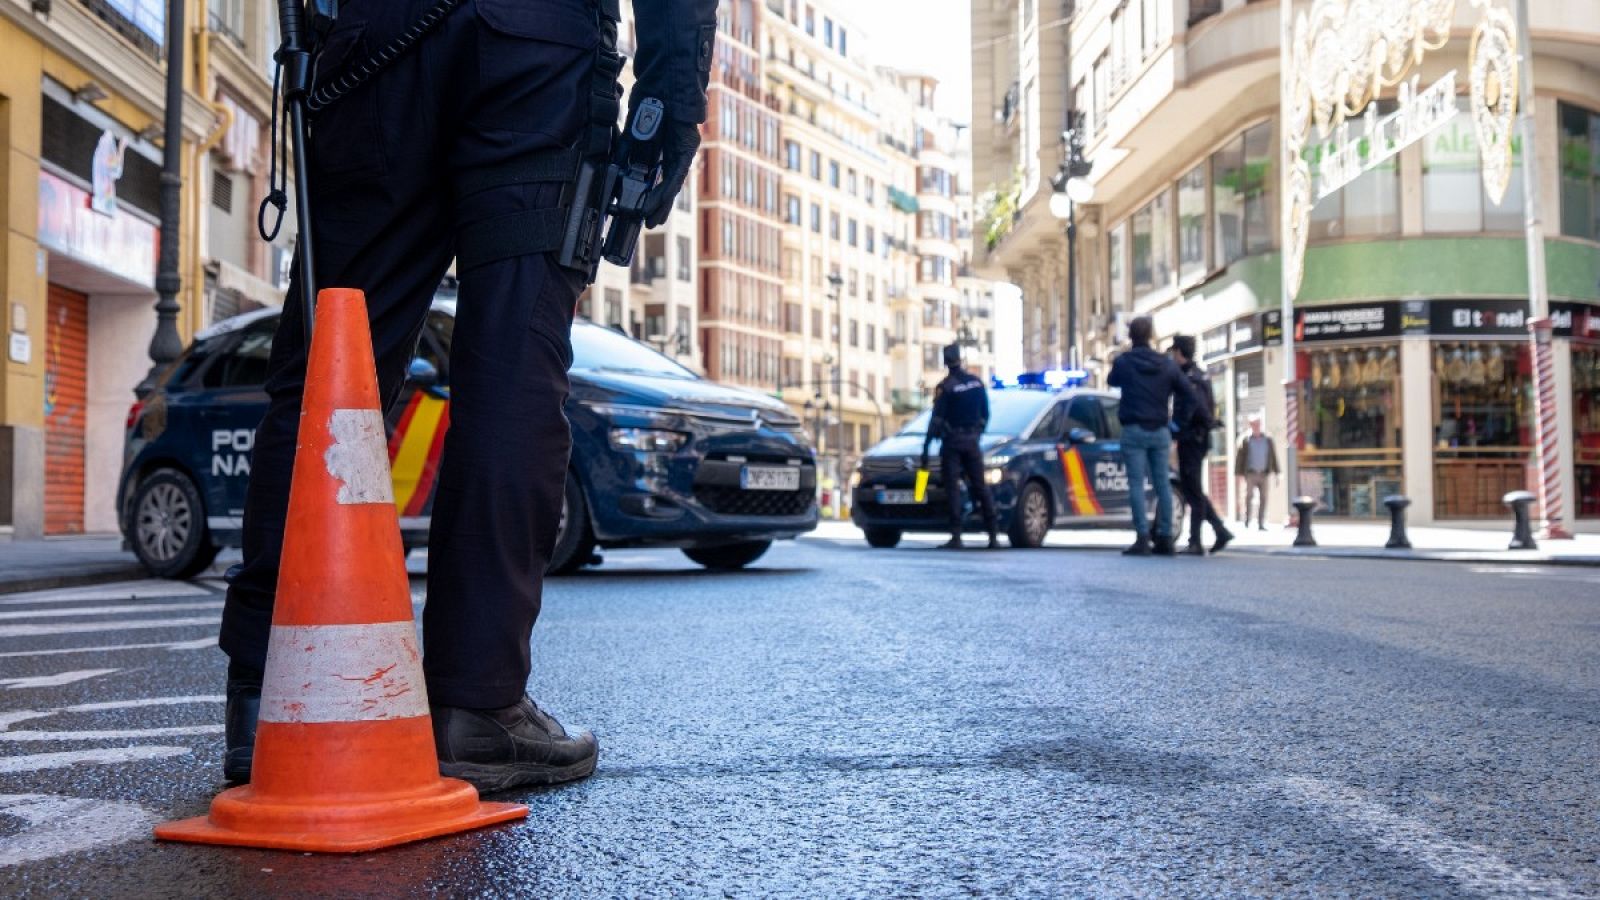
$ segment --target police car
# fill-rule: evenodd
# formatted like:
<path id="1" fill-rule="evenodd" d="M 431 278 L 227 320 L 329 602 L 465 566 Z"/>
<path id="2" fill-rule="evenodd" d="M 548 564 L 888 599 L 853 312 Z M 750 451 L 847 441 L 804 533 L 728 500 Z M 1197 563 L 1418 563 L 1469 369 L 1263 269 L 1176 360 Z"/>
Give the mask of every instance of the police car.
<path id="1" fill-rule="evenodd" d="M 707 381 L 663 355 L 613 330 L 579 319 L 572 331 L 571 395 L 565 407 L 574 438 L 560 527 L 549 571 L 568 573 L 594 560 L 596 547 L 673 547 L 710 569 L 738 569 L 758 559 L 774 540 L 793 538 L 817 526 L 815 458 L 800 421 L 782 403 L 767 396 Z M 187 578 L 209 566 L 221 547 L 238 545 L 255 428 L 268 405 L 262 386 L 280 313 L 271 308 L 237 317 L 202 333 L 155 387 L 129 411 L 119 495 L 121 528 L 129 546 L 152 575 Z M 408 549 L 425 545 L 439 459 L 448 422 L 449 353 L 454 321 L 454 300 L 434 303 L 408 375 L 405 392 L 389 415 L 391 469 L 403 539 Z"/>
<path id="2" fill-rule="evenodd" d="M 1120 450 L 1121 427 L 1117 417 L 1118 395 L 1079 387 L 1060 390 L 1009 388 L 989 391 L 990 420 L 979 444 L 984 453 L 985 476 L 993 494 L 999 525 L 1015 547 L 1039 548 L 1052 527 L 1129 527 L 1129 485 Z M 895 547 L 907 531 L 943 532 L 948 528 L 946 491 L 937 457 L 938 441 L 932 442 L 930 483 L 920 503 L 913 488 L 932 411 L 923 411 L 900 432 L 868 450 L 853 477 L 853 519 L 872 547 Z M 963 495 L 966 528 L 977 530 L 983 526 L 975 503 Z"/>

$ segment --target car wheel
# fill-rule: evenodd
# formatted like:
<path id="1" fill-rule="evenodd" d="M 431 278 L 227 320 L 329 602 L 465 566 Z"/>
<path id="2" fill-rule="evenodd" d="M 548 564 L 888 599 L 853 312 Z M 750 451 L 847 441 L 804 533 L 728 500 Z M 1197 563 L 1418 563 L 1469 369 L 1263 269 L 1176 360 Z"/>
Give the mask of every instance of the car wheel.
<path id="1" fill-rule="evenodd" d="M 1019 496 L 1008 533 L 1011 545 L 1020 548 L 1038 548 L 1043 544 L 1051 524 L 1051 503 L 1045 487 L 1037 481 L 1031 481 L 1024 486 Z"/>
<path id="2" fill-rule="evenodd" d="M 568 470 L 563 493 L 561 515 L 555 546 L 546 569 L 546 574 L 557 575 L 570 574 L 583 566 L 592 557 L 595 544 L 590 527 L 586 504 L 581 488 L 573 472 Z"/>
<path id="3" fill-rule="evenodd" d="M 211 542 L 202 499 L 192 480 L 176 469 L 161 469 L 143 478 L 136 489 L 132 502 L 129 533 L 130 543 L 138 559 L 152 575 L 163 578 L 186 579 L 206 569 L 214 560 L 220 549 Z"/>
<path id="4" fill-rule="evenodd" d="M 760 558 L 771 546 L 772 541 L 749 541 L 710 547 L 685 548 L 683 552 L 689 559 L 710 569 L 728 571 L 741 569 Z"/>
<path id="5" fill-rule="evenodd" d="M 864 532 L 866 541 L 872 548 L 895 548 L 902 539 L 902 530 L 882 527 L 866 528 Z"/>

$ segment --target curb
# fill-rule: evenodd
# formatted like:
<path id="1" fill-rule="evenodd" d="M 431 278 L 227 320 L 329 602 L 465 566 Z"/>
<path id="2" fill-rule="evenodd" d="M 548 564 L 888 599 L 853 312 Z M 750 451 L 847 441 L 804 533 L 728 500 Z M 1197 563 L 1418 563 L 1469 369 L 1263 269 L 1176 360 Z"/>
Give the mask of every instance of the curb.
<path id="1" fill-rule="evenodd" d="M 143 580 L 148 576 L 137 562 L 106 569 L 0 579 L 0 595 L 87 586 L 124 581 Z"/>
<path id="2" fill-rule="evenodd" d="M 1316 559 L 1349 559 L 1489 565 L 1533 565 L 1580 568 L 1600 568 L 1600 557 L 1559 557 L 1537 556 L 1499 557 L 1476 555 L 1471 550 L 1397 551 L 1351 547 L 1319 547 L 1309 548 L 1235 546 L 1226 549 L 1223 554 Z M 1113 546 L 1081 545 L 1054 546 L 1047 545 L 1036 550 L 1068 552 L 1119 552 L 1121 548 Z M 802 539 L 839 544 L 854 543 L 859 539 L 810 535 Z"/>

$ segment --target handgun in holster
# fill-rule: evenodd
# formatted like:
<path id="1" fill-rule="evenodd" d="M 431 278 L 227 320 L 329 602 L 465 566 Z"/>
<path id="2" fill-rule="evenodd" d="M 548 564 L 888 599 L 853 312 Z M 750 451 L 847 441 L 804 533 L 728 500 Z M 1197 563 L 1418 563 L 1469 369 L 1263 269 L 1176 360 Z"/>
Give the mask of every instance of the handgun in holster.
<path id="1" fill-rule="evenodd" d="M 586 272 L 589 283 L 594 281 L 601 259 L 622 267 L 630 266 L 643 226 L 647 196 L 661 176 L 661 129 L 665 116 L 665 105 L 657 98 L 645 98 L 635 105 L 610 159 L 587 157 L 580 164 L 575 180 L 559 261 L 564 266 Z"/>

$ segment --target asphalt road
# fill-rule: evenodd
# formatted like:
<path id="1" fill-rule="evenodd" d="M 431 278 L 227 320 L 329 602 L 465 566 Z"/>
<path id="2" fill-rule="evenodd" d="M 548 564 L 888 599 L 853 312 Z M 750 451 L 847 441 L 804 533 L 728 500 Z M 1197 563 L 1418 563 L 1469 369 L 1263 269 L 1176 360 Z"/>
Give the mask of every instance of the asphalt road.
<path id="1" fill-rule="evenodd" d="M 672 553 L 611 553 L 601 569 L 553 583 L 535 639 L 534 695 L 565 720 L 593 726 L 603 742 L 598 774 L 575 787 L 510 794 L 534 809 L 527 822 L 348 859 L 158 844 L 147 837 L 151 822 L 202 813 L 220 783 L 222 658 L 213 648 L 221 585 L 143 583 L 0 597 L 0 896 L 204 896 L 1121 895 L 1600 896 L 1600 570 L 1248 557 L 1128 561 L 1108 551 L 938 551 L 910 544 L 892 552 L 814 540 L 778 547 L 750 573 L 713 576 Z"/>

